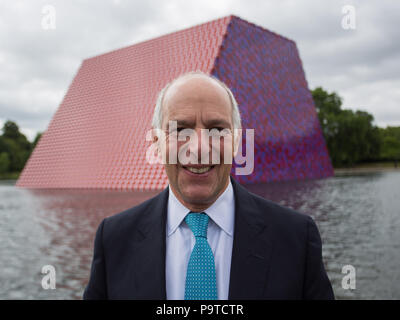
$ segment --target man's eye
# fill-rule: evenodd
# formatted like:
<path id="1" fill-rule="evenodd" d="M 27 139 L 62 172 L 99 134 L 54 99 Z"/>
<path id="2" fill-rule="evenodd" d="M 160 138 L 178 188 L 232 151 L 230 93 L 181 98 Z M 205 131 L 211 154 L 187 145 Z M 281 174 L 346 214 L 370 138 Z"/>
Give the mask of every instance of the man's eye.
<path id="1" fill-rule="evenodd" d="M 222 127 L 215 127 L 210 129 L 212 130 L 217 129 L 215 130 L 221 131 L 225 128 Z"/>

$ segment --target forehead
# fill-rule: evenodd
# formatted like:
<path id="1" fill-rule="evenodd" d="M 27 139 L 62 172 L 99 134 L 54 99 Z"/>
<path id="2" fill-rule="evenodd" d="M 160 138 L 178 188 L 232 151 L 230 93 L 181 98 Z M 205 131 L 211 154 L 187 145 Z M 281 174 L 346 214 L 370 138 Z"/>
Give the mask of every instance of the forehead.
<path id="1" fill-rule="evenodd" d="M 231 102 L 227 91 L 219 84 L 215 81 L 205 76 L 193 75 L 176 80 L 167 90 L 164 97 L 163 106 L 164 121 L 180 115 L 187 115 L 202 112 L 210 115 L 225 117 L 231 118 Z"/>

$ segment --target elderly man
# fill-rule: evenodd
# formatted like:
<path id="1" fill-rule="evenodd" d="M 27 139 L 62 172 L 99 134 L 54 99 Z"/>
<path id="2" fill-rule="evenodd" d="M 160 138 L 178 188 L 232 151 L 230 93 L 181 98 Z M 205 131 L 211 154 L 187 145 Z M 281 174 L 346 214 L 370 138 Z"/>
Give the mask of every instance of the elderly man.
<path id="1" fill-rule="evenodd" d="M 232 164 L 226 156 L 227 150 L 234 155 L 238 140 L 234 134 L 219 137 L 217 162 L 211 156 L 214 146 L 209 145 L 211 139 L 203 134 L 205 129 L 221 131 L 225 129 L 231 133 L 240 128 L 240 116 L 237 104 L 229 88 L 217 79 L 199 72 L 194 72 L 180 76 L 165 87 L 160 93 L 154 113 L 153 126 L 165 133 L 164 138 L 154 136 L 154 143 L 158 146 L 160 154 L 167 160 L 164 166 L 170 185 L 155 197 L 139 205 L 103 220 L 97 230 L 90 279 L 84 293 L 84 299 L 187 299 L 191 300 L 214 299 L 333 299 L 334 295 L 323 264 L 320 234 L 314 221 L 308 216 L 278 205 L 249 192 L 235 181 L 230 175 Z M 175 137 L 185 129 L 197 138 L 188 143 Z M 189 158 L 177 157 L 177 161 L 170 161 L 170 154 L 175 152 L 180 155 L 189 153 Z M 200 157 L 205 151 L 207 161 L 201 161 Z"/>

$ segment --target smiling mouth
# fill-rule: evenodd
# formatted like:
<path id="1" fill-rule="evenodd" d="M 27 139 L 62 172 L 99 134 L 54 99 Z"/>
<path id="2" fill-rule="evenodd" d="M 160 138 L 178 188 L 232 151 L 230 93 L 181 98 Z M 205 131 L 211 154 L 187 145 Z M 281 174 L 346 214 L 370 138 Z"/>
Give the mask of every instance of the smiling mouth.
<path id="1" fill-rule="evenodd" d="M 191 172 L 191 173 L 198 174 L 202 174 L 208 172 L 213 168 L 216 166 L 195 167 L 185 166 L 183 166 L 184 169 Z"/>

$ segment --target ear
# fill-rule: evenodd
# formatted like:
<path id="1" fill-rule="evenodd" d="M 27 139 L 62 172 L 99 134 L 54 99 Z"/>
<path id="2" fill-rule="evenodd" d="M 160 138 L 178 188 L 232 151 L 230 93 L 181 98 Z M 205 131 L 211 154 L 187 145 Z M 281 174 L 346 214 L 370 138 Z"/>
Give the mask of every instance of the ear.
<path id="1" fill-rule="evenodd" d="M 158 140 L 159 140 L 157 135 L 153 134 L 152 139 L 152 143 L 155 144 L 157 143 L 158 145 Z"/>
<path id="2" fill-rule="evenodd" d="M 157 153 L 157 159 L 158 157 L 160 162 L 162 158 L 162 152 L 160 146 L 160 142 L 159 138 L 157 134 L 153 134 L 152 141 L 153 144 L 155 149 L 156 149 Z"/>
<path id="3" fill-rule="evenodd" d="M 166 150 L 166 136 L 164 131 L 160 129 L 153 129 L 152 141 L 153 147 L 156 151 L 157 155 L 156 155 L 160 164 L 165 164 Z"/>

